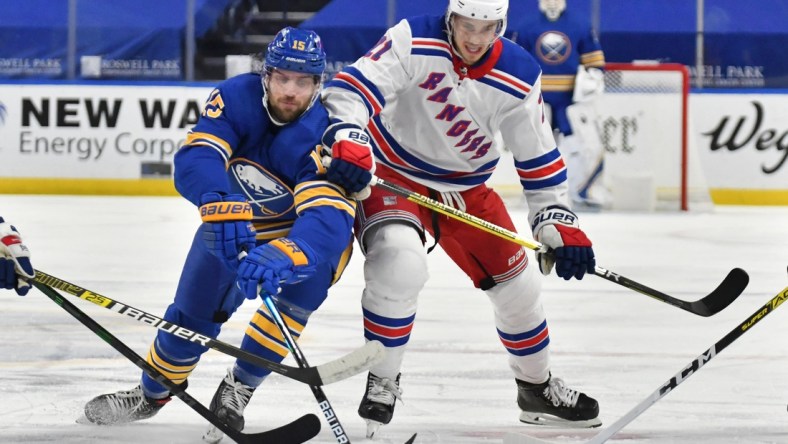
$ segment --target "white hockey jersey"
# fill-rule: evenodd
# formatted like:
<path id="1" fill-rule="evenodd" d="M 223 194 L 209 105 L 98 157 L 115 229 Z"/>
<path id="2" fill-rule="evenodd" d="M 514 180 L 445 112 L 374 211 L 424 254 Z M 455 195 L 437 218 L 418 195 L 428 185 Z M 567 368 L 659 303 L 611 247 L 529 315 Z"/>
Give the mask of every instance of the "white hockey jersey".
<path id="1" fill-rule="evenodd" d="M 506 39 L 499 39 L 477 64 L 469 67 L 457 57 L 450 45 L 443 16 L 423 16 L 404 20 L 388 30 L 382 39 L 364 56 L 338 73 L 323 90 L 323 100 L 333 123 L 338 121 L 365 127 L 371 139 L 376 160 L 415 181 L 438 191 L 461 191 L 483 183 L 490 177 L 505 146 L 513 153 L 516 168 L 531 210 L 531 217 L 544 206 L 557 204 L 569 208 L 566 180 L 566 169 L 553 137 L 550 125 L 545 118 L 541 93 L 541 71 L 537 62 L 521 47 Z"/>

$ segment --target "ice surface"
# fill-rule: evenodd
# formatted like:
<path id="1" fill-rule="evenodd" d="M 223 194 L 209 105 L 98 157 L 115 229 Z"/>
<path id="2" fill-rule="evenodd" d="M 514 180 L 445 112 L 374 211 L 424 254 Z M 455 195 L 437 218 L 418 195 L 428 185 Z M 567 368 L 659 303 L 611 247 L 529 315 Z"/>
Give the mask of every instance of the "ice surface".
<path id="1" fill-rule="evenodd" d="M 543 296 L 551 332 L 553 373 L 598 399 L 604 424 L 611 424 L 788 285 L 788 208 L 722 207 L 711 213 L 617 213 L 581 214 L 581 224 L 592 239 L 600 266 L 682 299 L 694 300 L 713 290 L 731 268 L 742 267 L 752 278 L 746 293 L 725 310 L 712 318 L 698 317 L 596 277 L 568 283 L 554 276 L 544 279 Z M 177 399 L 151 420 L 118 427 L 102 427 L 76 424 L 84 403 L 97 394 L 134 387 L 140 375 L 137 368 L 35 289 L 25 299 L 5 291 L 0 298 L 0 443 L 199 443 L 208 423 Z M 514 381 L 492 322 L 491 308 L 486 298 L 438 249 L 429 256 L 431 277 L 422 295 L 403 374 L 404 403 L 397 406 L 393 423 L 381 430 L 377 443 L 401 443 L 418 431 L 417 443 L 499 443 L 506 432 L 523 432 L 561 443 L 579 442 L 596 431 L 540 428 L 519 423 Z M 18 226 L 33 254 L 34 265 L 43 271 L 153 313 L 161 315 L 172 298 L 186 252 L 199 221 L 195 209 L 182 198 L 12 196 L 0 195 L 0 214 Z M 769 316 L 613 438 L 612 443 L 788 443 L 788 307 Z M 311 364 L 325 363 L 363 344 L 360 303 L 362 258 L 357 252 L 343 278 L 311 320 L 300 344 Z M 273 374 L 256 393 L 245 415 L 250 432 L 275 427 L 310 411 L 322 418 L 309 387 Z M 364 442 L 365 423 L 355 414 L 365 383 L 365 374 L 323 388 L 353 442 Z M 145 354 L 155 330 L 75 298 L 70 299 L 141 354 Z M 190 394 L 207 404 L 233 358 L 209 350 L 190 379 Z M 256 304 L 248 301 L 225 327 L 220 339 L 237 345 Z M 522 231 L 528 229 L 524 210 L 513 207 L 513 217 Z M 314 442 L 336 443 L 326 424 Z"/>

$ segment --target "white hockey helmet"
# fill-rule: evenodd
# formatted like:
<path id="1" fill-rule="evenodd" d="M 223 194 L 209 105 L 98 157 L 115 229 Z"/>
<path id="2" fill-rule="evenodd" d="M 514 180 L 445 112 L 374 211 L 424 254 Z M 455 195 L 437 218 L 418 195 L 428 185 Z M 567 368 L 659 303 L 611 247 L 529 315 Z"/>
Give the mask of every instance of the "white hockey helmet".
<path id="1" fill-rule="evenodd" d="M 544 13 L 548 20 L 553 21 L 557 20 L 566 8 L 566 0 L 539 0 L 539 10 Z"/>
<path id="2" fill-rule="evenodd" d="M 507 16 L 509 0 L 449 0 L 449 4 L 446 15 L 446 20 L 447 28 L 451 34 L 452 30 L 451 23 L 451 17 L 453 13 L 464 17 L 481 20 L 498 20 L 499 24 L 496 33 L 498 37 L 503 36 L 507 23 Z"/>

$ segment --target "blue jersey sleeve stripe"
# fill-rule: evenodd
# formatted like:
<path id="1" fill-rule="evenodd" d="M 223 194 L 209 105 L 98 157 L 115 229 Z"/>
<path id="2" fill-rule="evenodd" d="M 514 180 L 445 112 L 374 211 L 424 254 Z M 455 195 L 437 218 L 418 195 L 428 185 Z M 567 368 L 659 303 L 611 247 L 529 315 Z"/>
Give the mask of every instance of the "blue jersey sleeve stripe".
<path id="1" fill-rule="evenodd" d="M 492 79 L 487 76 L 478 79 L 479 82 L 487 85 L 502 91 L 515 97 L 519 99 L 524 99 L 526 96 L 526 94 L 516 89 L 496 80 Z"/>
<path id="2" fill-rule="evenodd" d="M 522 180 L 520 181 L 525 190 L 536 190 L 550 187 L 558 185 L 566 180 L 567 176 L 566 169 L 563 169 L 556 174 L 550 177 L 544 179 L 532 181 L 528 181 Z"/>
<path id="3" fill-rule="evenodd" d="M 538 157 L 524 161 L 515 161 L 516 168 L 526 170 L 536 169 L 551 163 L 560 157 L 560 153 L 558 149 L 554 147 L 554 149 Z"/>
<path id="4" fill-rule="evenodd" d="M 356 94 L 361 98 L 363 103 L 367 109 L 368 113 L 370 116 L 374 115 L 374 110 L 371 103 L 367 99 L 364 94 L 351 84 L 344 82 L 336 80 L 332 80 L 326 84 L 326 88 L 338 88 L 347 90 Z"/>
<path id="5" fill-rule="evenodd" d="M 450 54 L 446 53 L 446 51 L 438 49 L 418 48 L 414 47 L 411 51 L 411 54 L 414 55 L 425 56 L 440 57 L 444 58 L 452 62 L 452 58 Z"/>

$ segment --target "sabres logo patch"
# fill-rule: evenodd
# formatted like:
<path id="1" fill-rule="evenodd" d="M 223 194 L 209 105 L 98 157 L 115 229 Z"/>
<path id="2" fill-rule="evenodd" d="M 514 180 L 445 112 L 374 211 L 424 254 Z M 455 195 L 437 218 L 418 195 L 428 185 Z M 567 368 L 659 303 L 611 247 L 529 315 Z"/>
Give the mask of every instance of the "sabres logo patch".
<path id="1" fill-rule="evenodd" d="M 246 196 L 251 205 L 256 219 L 263 218 L 276 218 L 290 211 L 294 206 L 294 198 L 292 190 L 273 174 L 260 165 L 247 159 L 239 158 L 231 161 L 228 170 L 232 178 L 232 186 Z"/>

